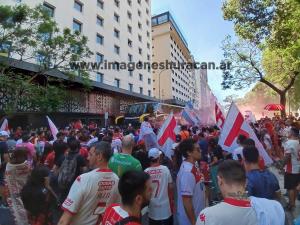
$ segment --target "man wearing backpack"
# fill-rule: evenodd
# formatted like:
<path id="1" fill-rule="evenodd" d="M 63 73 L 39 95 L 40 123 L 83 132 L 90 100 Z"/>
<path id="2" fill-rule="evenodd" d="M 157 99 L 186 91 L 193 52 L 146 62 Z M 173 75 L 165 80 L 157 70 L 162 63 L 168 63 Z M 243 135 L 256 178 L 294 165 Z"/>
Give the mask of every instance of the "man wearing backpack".
<path id="1" fill-rule="evenodd" d="M 90 172 L 80 175 L 75 181 L 72 186 L 69 194 L 62 206 L 64 213 L 59 222 L 58 225 L 92 225 L 97 224 L 102 221 L 102 216 L 107 206 L 111 204 L 120 202 L 120 196 L 118 190 L 118 185 L 119 177 L 108 168 L 108 162 L 112 154 L 110 143 L 102 141 L 94 144 L 91 148 L 88 156 L 90 167 L 95 169 Z"/>
<path id="2" fill-rule="evenodd" d="M 58 184 L 60 192 L 60 198 L 61 202 L 63 202 L 67 196 L 70 189 L 72 185 L 76 178 L 86 170 L 86 163 L 85 159 L 81 156 L 79 151 L 80 149 L 80 142 L 74 137 L 70 137 L 68 140 L 67 145 L 68 143 L 69 150 L 66 156 L 62 158 L 58 164 L 59 168 L 58 177 Z"/>

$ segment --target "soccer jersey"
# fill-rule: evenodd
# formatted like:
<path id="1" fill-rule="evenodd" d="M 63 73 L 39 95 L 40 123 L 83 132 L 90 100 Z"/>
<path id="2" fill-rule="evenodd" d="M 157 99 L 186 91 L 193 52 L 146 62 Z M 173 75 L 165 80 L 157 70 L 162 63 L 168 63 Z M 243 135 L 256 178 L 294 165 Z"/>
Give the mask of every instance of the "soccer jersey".
<path id="1" fill-rule="evenodd" d="M 109 168 L 110 168 L 120 177 L 127 171 L 132 170 L 136 170 L 141 171 L 142 169 L 141 163 L 136 159 L 132 156 L 128 154 L 119 153 L 115 153 L 111 158 L 109 162 Z"/>
<path id="2" fill-rule="evenodd" d="M 204 179 L 199 170 L 195 165 L 187 161 L 183 161 L 180 168 L 177 178 L 177 190 L 178 194 L 177 211 L 178 216 L 179 224 L 191 225 L 190 221 L 186 215 L 183 203 L 183 196 L 192 197 L 192 201 L 195 215 L 195 218 L 205 206 L 205 190 Z"/>
<path id="3" fill-rule="evenodd" d="M 290 159 L 285 167 L 285 172 L 288 173 L 292 174 L 296 174 L 300 173 L 300 167 L 299 154 L 300 148 L 299 141 L 297 140 L 289 140 L 285 142 L 284 149 L 286 154 L 291 154 L 291 159 Z"/>
<path id="4" fill-rule="evenodd" d="M 234 225 L 253 225 L 257 224 L 257 218 L 255 210 L 251 206 L 251 204 L 249 200 L 226 199 L 225 197 L 224 201 L 214 206 L 203 209 L 197 219 L 196 225 L 229 225 L 227 224 Z"/>
<path id="5" fill-rule="evenodd" d="M 117 203 L 120 202 L 120 197 L 118 191 L 118 184 L 119 178 L 109 169 L 104 170 L 96 169 L 90 172 L 80 175 L 74 182 L 67 198 L 62 205 L 62 209 L 74 215 L 72 218 L 72 225 L 90 225 L 96 224 L 98 220 L 101 221 L 102 219 L 102 215 L 105 211 L 106 207 L 113 203 Z"/>
<path id="6" fill-rule="evenodd" d="M 118 222 L 125 218 L 129 217 L 130 216 L 128 213 L 128 212 L 121 208 L 122 207 L 118 204 L 114 204 L 110 206 L 106 209 L 104 216 L 103 215 L 102 225 L 114 225 Z M 141 225 L 141 223 L 137 222 L 129 222 L 125 224 L 128 225 Z"/>
<path id="7" fill-rule="evenodd" d="M 149 174 L 151 178 L 152 188 L 153 192 L 152 193 L 152 197 L 149 206 L 149 218 L 153 219 L 154 220 L 163 220 L 167 219 L 172 215 L 170 205 L 168 193 L 168 185 L 172 183 L 172 178 L 169 170 L 166 166 L 160 165 L 161 166 L 154 167 L 150 167 L 145 170 L 145 172 Z"/>

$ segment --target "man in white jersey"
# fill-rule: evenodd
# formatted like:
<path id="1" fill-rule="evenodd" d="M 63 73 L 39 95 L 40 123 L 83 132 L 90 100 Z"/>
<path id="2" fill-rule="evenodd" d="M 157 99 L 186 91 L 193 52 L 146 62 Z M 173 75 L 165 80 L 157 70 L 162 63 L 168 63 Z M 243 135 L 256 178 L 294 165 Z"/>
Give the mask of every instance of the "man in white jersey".
<path id="1" fill-rule="evenodd" d="M 169 170 L 166 166 L 160 165 L 160 156 L 162 152 L 156 148 L 151 148 L 148 153 L 148 157 L 150 160 L 150 167 L 144 171 L 149 174 L 151 178 L 152 190 L 152 197 L 149 206 L 149 225 L 173 225 L 173 220 L 171 207 L 173 207 L 171 203 L 173 198 L 172 191 L 172 178 Z"/>
<path id="2" fill-rule="evenodd" d="M 199 144 L 194 140 L 189 138 L 183 141 L 179 144 L 178 148 L 180 152 L 185 159 L 182 163 L 179 172 L 177 176 L 177 190 L 178 194 L 177 201 L 177 211 L 178 223 L 181 225 L 195 225 L 196 219 L 201 210 L 205 208 L 205 192 L 204 177 L 200 172 L 197 163 L 201 158 L 201 154 Z"/>
<path id="3" fill-rule="evenodd" d="M 120 202 L 120 196 L 118 190 L 119 177 L 108 168 L 108 161 L 112 155 L 111 146 L 108 142 L 100 142 L 93 145 L 90 150 L 88 159 L 92 168 L 97 168 L 90 172 L 80 175 L 74 182 L 68 195 L 62 206 L 64 212 L 58 224 L 59 225 L 92 225 L 99 224 L 102 219 L 102 215 L 109 204 Z"/>
<path id="4" fill-rule="evenodd" d="M 246 175 L 244 167 L 239 162 L 232 160 L 226 160 L 220 164 L 219 164 L 217 177 L 220 190 L 224 198 L 224 201 L 211 207 L 206 208 L 199 214 L 196 225 L 272 225 L 284 225 L 285 217 L 284 211 L 279 202 L 262 198 L 251 197 L 249 198 L 245 189 L 246 183 Z"/>

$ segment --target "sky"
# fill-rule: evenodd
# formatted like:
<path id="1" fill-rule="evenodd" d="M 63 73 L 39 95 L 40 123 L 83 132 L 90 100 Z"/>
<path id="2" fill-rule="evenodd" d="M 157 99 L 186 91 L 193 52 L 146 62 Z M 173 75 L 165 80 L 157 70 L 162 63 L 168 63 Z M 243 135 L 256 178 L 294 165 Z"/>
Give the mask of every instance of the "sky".
<path id="1" fill-rule="evenodd" d="M 223 58 L 223 52 L 220 45 L 227 35 L 235 36 L 234 35 L 233 23 L 223 19 L 222 12 L 222 0 L 152 0 L 152 15 L 156 15 L 166 11 L 170 11 L 172 15 L 188 43 L 189 49 L 197 62 L 215 62 L 217 66 Z M 219 70 L 208 70 L 208 79 L 209 85 L 213 92 L 220 102 L 221 102 L 229 95 L 235 94 L 242 98 L 249 89 L 247 89 L 236 91 L 232 89 L 228 90 L 222 90 L 221 84 L 222 80 L 222 72 Z"/>

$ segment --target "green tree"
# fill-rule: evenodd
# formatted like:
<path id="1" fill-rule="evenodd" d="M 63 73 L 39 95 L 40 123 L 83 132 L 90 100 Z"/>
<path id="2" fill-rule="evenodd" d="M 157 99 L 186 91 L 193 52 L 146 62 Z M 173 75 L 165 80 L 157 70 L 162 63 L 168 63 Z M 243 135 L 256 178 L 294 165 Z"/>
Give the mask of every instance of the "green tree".
<path id="1" fill-rule="evenodd" d="M 299 75 L 299 68 L 300 63 L 299 59 L 300 27 L 300 4 L 294 0 L 247 0 L 243 1 L 235 0 L 226 0 L 223 6 L 224 18 L 234 22 L 235 31 L 238 36 L 238 41 L 234 42 L 229 37 L 224 40 L 223 47 L 225 60 L 231 61 L 232 65 L 230 69 L 224 70 L 222 84 L 224 89 L 234 87 L 239 89 L 259 81 L 265 84 L 279 95 L 281 104 L 286 105 L 286 94 L 294 85 Z M 281 115 L 285 115 L 284 109 Z"/>
<path id="2" fill-rule="evenodd" d="M 65 88 L 60 80 L 55 80 L 46 74 L 52 71 L 62 71 L 69 79 L 73 79 L 79 76 L 87 89 L 90 85 L 89 71 L 83 70 L 74 71 L 70 66 L 70 61 L 77 61 L 87 59 L 93 54 L 87 46 L 88 39 L 79 32 L 72 32 L 70 29 L 66 28 L 61 31 L 47 10 L 41 4 L 35 8 L 30 8 L 26 5 L 21 4 L 14 7 L 8 6 L 0 6 L 0 55 L 7 57 L 7 61 L 0 65 L 0 83 L 8 83 L 12 97 L 11 101 L 4 108 L 9 112 L 16 112 L 18 104 L 30 105 L 38 110 L 47 112 L 52 111 L 56 111 L 63 102 L 66 95 Z M 19 74 L 14 71 L 14 65 L 9 64 L 9 57 L 17 58 L 17 62 L 26 61 L 34 62 L 39 64 L 39 71 L 27 75 Z M 39 85 L 36 80 L 42 75 L 46 80 L 43 85 Z"/>

